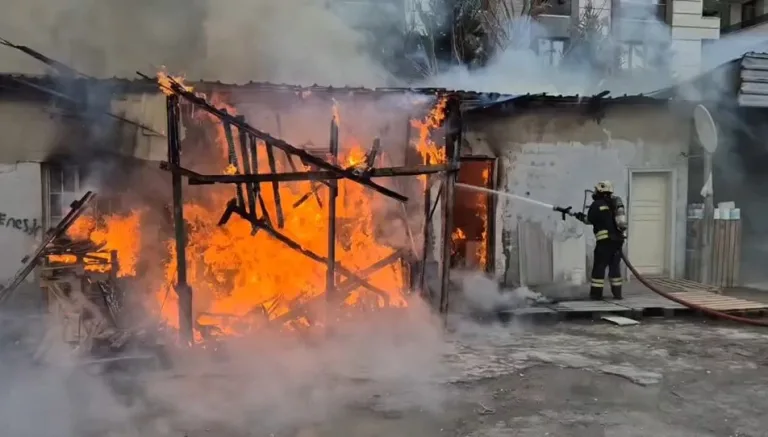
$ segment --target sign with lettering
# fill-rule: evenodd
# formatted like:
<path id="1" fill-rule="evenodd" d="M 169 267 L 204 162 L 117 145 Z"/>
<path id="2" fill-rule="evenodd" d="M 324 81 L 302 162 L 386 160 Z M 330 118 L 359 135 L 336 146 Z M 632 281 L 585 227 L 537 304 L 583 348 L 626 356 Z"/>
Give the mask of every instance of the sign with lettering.
<path id="1" fill-rule="evenodd" d="M 42 229 L 42 224 L 38 219 L 34 218 L 33 219 L 17 217 L 4 213 L 0 212 L 0 228 L 11 228 L 22 232 L 30 236 L 34 236 Z"/>

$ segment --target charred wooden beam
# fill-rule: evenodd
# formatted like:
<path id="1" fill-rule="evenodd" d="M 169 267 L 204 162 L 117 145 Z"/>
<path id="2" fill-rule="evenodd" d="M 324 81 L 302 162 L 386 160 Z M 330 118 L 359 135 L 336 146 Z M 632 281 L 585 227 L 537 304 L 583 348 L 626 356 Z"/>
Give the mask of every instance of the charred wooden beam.
<path id="1" fill-rule="evenodd" d="M 320 208 L 323 208 L 323 204 L 318 192 L 320 188 L 319 185 L 314 182 L 311 182 L 311 190 L 295 202 L 292 206 L 293 209 L 295 209 L 302 205 L 310 196 L 314 196 L 317 203 Z M 299 172 L 293 159 L 291 154 L 285 153 L 286 159 L 290 167 L 292 172 Z M 279 113 L 275 113 L 278 132 L 278 136 L 282 138 L 282 127 L 280 115 Z"/>
<path id="2" fill-rule="evenodd" d="M 183 215 L 182 175 L 176 172 L 172 172 L 172 192 L 177 274 L 176 292 L 178 296 L 179 334 L 183 344 L 191 344 L 193 340 L 193 324 L 192 291 L 187 282 L 186 246 L 187 242 L 186 227 Z M 178 96 L 171 95 L 166 98 L 167 115 L 168 162 L 175 167 L 180 167 L 181 142 L 180 131 L 180 112 Z"/>
<path id="3" fill-rule="evenodd" d="M 333 299 L 336 279 L 335 269 L 336 259 L 336 212 L 338 192 L 338 180 L 329 181 L 328 210 L 328 233 L 327 250 L 328 256 L 326 276 L 326 297 L 329 301 Z M 330 155 L 333 160 L 333 164 L 337 164 L 339 149 L 339 132 L 336 118 L 334 117 L 331 122 L 330 133 L 330 144 L 329 149 Z"/>
<path id="4" fill-rule="evenodd" d="M 240 128 L 269 144 L 282 150 L 287 153 L 296 155 L 309 164 L 314 165 L 337 176 L 337 179 L 344 178 L 349 179 L 374 190 L 388 197 L 404 202 L 409 198 L 370 181 L 369 179 L 355 174 L 351 171 L 341 168 L 313 155 L 307 151 L 296 147 L 281 139 L 273 137 L 267 133 L 253 127 L 247 123 L 239 121 L 225 111 L 216 107 L 200 96 L 184 88 L 184 86 L 171 78 L 169 78 L 170 85 L 165 88 L 182 97 L 191 103 L 218 117 L 223 122 L 227 122 Z"/>
<path id="5" fill-rule="evenodd" d="M 360 278 L 365 278 L 392 264 L 401 258 L 401 251 L 397 250 L 388 256 L 367 267 L 356 274 Z M 337 287 L 337 292 L 341 295 L 345 295 L 361 285 L 355 278 L 349 279 L 339 283 Z"/>
<path id="6" fill-rule="evenodd" d="M 252 158 L 250 153 L 247 133 L 241 129 L 239 129 L 239 140 L 241 152 L 241 156 L 243 161 L 243 169 L 245 174 L 251 174 L 258 173 L 258 166 L 254 170 L 252 167 Z M 256 196 L 254 191 L 254 187 L 258 187 L 260 185 L 248 183 L 249 184 L 245 184 L 246 197 L 248 204 L 248 211 L 251 216 L 256 216 Z M 245 121 L 244 116 L 238 116 L 238 120 Z M 256 229 L 255 225 L 251 231 L 255 233 Z"/>
<path id="7" fill-rule="evenodd" d="M 22 260 L 23 265 L 8 285 L 0 288 L 0 303 L 7 299 L 13 292 L 26 278 L 34 269 L 40 261 L 41 257 L 48 247 L 49 244 L 64 234 L 82 214 L 90 203 L 96 196 L 94 192 L 88 190 L 81 199 L 74 202 L 70 205 L 70 210 L 55 227 L 49 230 L 44 236 L 42 241 L 38 247 L 32 254 L 25 256 Z"/>
<path id="8" fill-rule="evenodd" d="M 274 238 L 290 248 L 319 263 L 326 265 L 328 264 L 328 259 L 310 250 L 303 247 L 299 244 L 270 226 L 262 220 L 257 220 L 249 217 L 246 211 L 235 205 L 233 205 L 234 212 L 246 220 L 255 224 Z M 386 291 L 374 286 L 358 276 L 350 270 L 340 264 L 336 263 L 335 268 L 339 273 L 351 279 L 354 279 L 360 286 L 369 290 L 387 299 L 389 295 Z"/>
<path id="9" fill-rule="evenodd" d="M 381 142 L 380 138 L 375 138 L 373 142 L 372 148 L 366 156 L 366 169 L 368 170 L 373 169 L 377 156 L 380 151 L 381 146 Z"/>
<path id="10" fill-rule="evenodd" d="M 323 181 L 344 179 L 344 177 L 329 171 L 307 171 L 305 172 L 293 172 L 251 175 L 204 175 L 196 174 L 192 175 L 187 172 L 190 185 L 202 185 L 219 183 L 234 184 L 251 182 L 256 183 L 265 183 L 275 181 L 286 182 L 309 181 Z M 453 165 L 421 165 L 409 167 L 396 167 L 372 169 L 366 177 L 370 178 L 381 178 L 390 177 L 413 176 L 455 171 Z M 166 164 L 163 168 L 172 171 L 177 171 L 171 166 Z"/>
<path id="11" fill-rule="evenodd" d="M 453 231 L 453 222 L 454 216 L 453 212 L 456 176 L 458 172 L 451 174 L 447 174 L 443 185 L 444 189 L 442 198 L 443 214 L 442 257 L 441 285 L 439 306 L 440 312 L 446 314 L 449 309 L 449 302 L 451 243 L 451 235 Z M 461 126 L 462 128 L 460 105 L 461 103 L 459 99 L 454 98 L 449 101 L 447 108 L 448 114 L 448 123 L 445 141 L 446 156 L 452 166 L 458 168 L 462 136 Z"/>
<path id="12" fill-rule="evenodd" d="M 276 180 L 271 181 L 275 203 L 277 223 L 278 228 L 283 229 L 285 224 L 283 212 L 281 204 L 281 200 L 279 188 L 279 181 Z M 270 143 L 265 142 L 265 144 L 270 170 L 272 174 L 276 174 L 277 172 L 274 152 Z"/>
<path id="13" fill-rule="evenodd" d="M 357 272 L 355 277 L 352 277 L 338 284 L 337 291 L 340 298 L 336 301 L 340 302 L 351 292 L 362 285 L 361 280 L 366 278 L 400 259 L 401 251 L 396 251 L 386 257 L 380 260 L 368 267 Z M 294 308 L 289 312 L 280 316 L 272 321 L 278 323 L 285 322 L 299 315 L 299 312 L 318 301 L 323 296 L 318 296 L 303 303 Z M 389 296 L 382 296 L 388 302 Z"/>
<path id="14" fill-rule="evenodd" d="M 228 157 L 229 163 L 234 169 L 234 174 L 239 174 L 240 171 L 235 144 L 233 136 L 231 124 L 226 121 L 222 122 L 228 149 Z M 238 201 L 241 206 L 245 207 L 245 199 L 243 191 L 243 184 L 239 182 L 236 186 L 236 194 Z M 226 110 L 224 110 L 225 114 Z"/>
<path id="15" fill-rule="evenodd" d="M 428 290 L 426 286 L 426 269 L 428 261 L 428 255 L 429 245 L 431 238 L 431 222 L 442 195 L 443 186 L 441 185 L 436 196 L 434 203 L 431 200 L 431 186 L 430 181 L 427 181 L 424 196 L 425 194 L 424 213 L 425 219 L 423 233 L 423 241 L 421 265 L 419 279 L 419 288 L 422 294 L 424 294 L 431 299 L 432 295 L 431 290 Z"/>

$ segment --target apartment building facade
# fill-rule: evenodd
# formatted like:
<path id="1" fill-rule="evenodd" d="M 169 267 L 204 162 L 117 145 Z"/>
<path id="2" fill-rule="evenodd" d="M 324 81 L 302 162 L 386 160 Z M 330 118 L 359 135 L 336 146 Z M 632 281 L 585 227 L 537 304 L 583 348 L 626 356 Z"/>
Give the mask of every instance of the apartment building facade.
<path id="1" fill-rule="evenodd" d="M 768 35 L 768 3 L 764 0 L 731 0 L 729 1 L 717 2 L 715 9 L 721 19 L 721 33 L 728 36 L 741 35 L 759 35 L 764 34 Z"/>
<path id="2" fill-rule="evenodd" d="M 619 68 L 632 70 L 652 68 L 651 60 L 662 48 L 672 55 L 665 55 L 671 62 L 670 68 L 677 79 L 685 79 L 699 74 L 702 66 L 702 47 L 710 41 L 720 39 L 720 18 L 706 9 L 703 0 L 551 0 L 544 13 L 536 17 L 545 29 L 546 36 L 538 40 L 538 53 L 555 64 L 566 50 L 573 31 L 584 19 L 585 12 L 591 7 L 593 14 L 599 14 L 604 29 L 611 32 L 615 41 L 619 42 Z"/>

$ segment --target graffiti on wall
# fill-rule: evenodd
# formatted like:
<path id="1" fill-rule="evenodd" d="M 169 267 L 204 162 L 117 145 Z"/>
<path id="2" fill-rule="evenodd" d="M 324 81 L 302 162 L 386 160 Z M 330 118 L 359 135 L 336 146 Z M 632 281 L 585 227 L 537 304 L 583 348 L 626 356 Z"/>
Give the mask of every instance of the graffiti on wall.
<path id="1" fill-rule="evenodd" d="M 31 236 L 36 236 L 38 232 L 42 229 L 42 223 L 36 218 L 31 219 L 27 218 L 22 218 L 13 216 L 6 213 L 0 212 L 0 228 L 7 228 L 19 231 Z"/>

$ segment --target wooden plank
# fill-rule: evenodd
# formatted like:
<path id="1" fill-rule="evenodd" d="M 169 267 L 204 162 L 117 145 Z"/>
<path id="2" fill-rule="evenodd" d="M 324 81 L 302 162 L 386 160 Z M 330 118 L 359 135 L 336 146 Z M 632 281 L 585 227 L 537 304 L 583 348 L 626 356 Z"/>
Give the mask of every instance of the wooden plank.
<path id="1" fill-rule="evenodd" d="M 641 322 L 632 319 L 620 316 L 602 316 L 601 319 L 609 322 L 619 326 L 630 326 L 637 325 Z"/>
<path id="2" fill-rule="evenodd" d="M 628 308 L 608 302 L 602 301 L 574 301 L 572 302 L 563 302 L 550 306 L 550 308 L 556 311 L 561 312 L 615 312 L 627 311 Z"/>
<path id="3" fill-rule="evenodd" d="M 635 311 L 641 311 L 641 310 L 657 308 L 658 309 L 682 309 L 686 307 L 674 301 L 659 297 L 660 298 L 646 297 L 630 297 L 616 303 L 621 306 L 623 306 Z"/>
<path id="4" fill-rule="evenodd" d="M 691 292 L 702 291 L 712 293 L 720 293 L 721 289 L 719 287 L 703 284 L 693 281 L 681 279 L 655 278 L 647 278 L 650 283 L 673 292 Z"/>
<path id="5" fill-rule="evenodd" d="M 723 311 L 756 310 L 761 310 L 768 309 L 768 305 L 743 299 L 735 298 L 727 296 L 711 294 L 704 292 L 698 292 L 694 293 L 673 293 L 673 295 L 693 304 L 702 306 L 709 309 Z"/>
<path id="6" fill-rule="evenodd" d="M 545 307 L 528 307 L 526 308 L 521 308 L 505 311 L 502 313 L 507 313 L 516 316 L 543 315 L 552 315 L 556 312 L 553 309 Z"/>
<path id="7" fill-rule="evenodd" d="M 725 221 L 721 219 L 714 221 L 714 231 L 712 261 L 712 273 L 711 284 L 718 286 L 722 286 L 722 278 L 723 262 Z"/>

